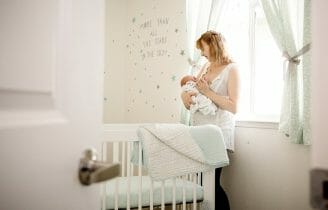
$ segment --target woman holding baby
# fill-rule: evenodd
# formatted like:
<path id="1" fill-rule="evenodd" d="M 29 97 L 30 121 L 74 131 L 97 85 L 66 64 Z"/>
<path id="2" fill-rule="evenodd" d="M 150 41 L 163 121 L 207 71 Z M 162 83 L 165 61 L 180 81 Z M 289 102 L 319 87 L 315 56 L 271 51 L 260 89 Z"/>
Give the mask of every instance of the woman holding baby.
<path id="1" fill-rule="evenodd" d="M 207 115 L 200 112 L 191 113 L 191 125 L 195 126 L 207 124 L 213 124 L 218 126 L 221 128 L 225 143 L 228 151 L 233 152 L 234 150 L 234 132 L 235 122 L 234 115 L 237 111 L 237 107 L 239 96 L 239 77 L 236 64 L 233 62 L 226 48 L 224 38 L 221 34 L 214 31 L 207 31 L 197 40 L 196 47 L 201 50 L 201 53 L 208 61 L 201 69 L 196 78 L 196 87 L 199 92 L 211 100 L 217 107 L 216 113 Z M 216 190 L 215 195 L 215 205 L 216 210 L 229 210 L 230 208 L 227 196 L 220 184 L 220 177 L 222 168 L 217 168 L 215 171 L 215 186 Z M 181 96 L 184 106 L 189 109 L 193 102 L 192 97 L 197 93 L 191 92 L 182 92 Z"/>

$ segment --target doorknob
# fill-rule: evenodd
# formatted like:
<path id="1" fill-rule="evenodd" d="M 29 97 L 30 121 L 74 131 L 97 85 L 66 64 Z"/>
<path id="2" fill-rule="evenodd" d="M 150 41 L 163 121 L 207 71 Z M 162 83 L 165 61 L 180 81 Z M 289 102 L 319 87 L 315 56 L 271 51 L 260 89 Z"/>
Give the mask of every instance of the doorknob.
<path id="1" fill-rule="evenodd" d="M 120 163 L 113 163 L 113 164 L 105 162 L 99 161 L 97 159 L 97 151 L 93 148 L 84 151 L 84 156 L 80 159 L 79 170 L 79 179 L 82 185 L 89 185 L 93 183 L 104 181 L 120 176 L 121 167 Z"/>

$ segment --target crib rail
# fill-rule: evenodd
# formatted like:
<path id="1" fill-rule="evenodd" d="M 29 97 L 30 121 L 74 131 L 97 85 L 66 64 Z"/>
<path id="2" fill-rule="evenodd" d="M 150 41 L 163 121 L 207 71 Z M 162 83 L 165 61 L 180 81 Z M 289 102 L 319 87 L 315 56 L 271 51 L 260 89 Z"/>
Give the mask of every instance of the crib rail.
<path id="1" fill-rule="evenodd" d="M 131 209 L 147 209 L 151 210 L 156 209 L 169 209 L 178 210 L 195 209 L 199 208 L 199 204 L 197 204 L 203 200 L 197 193 L 201 184 L 201 177 L 200 173 L 194 174 L 189 174 L 185 176 L 173 178 L 169 180 L 164 180 L 160 182 L 151 180 L 147 175 L 147 171 L 142 165 L 142 150 L 137 135 L 136 131 L 140 124 L 133 124 L 125 125 L 117 125 L 105 126 L 104 139 L 102 150 L 102 160 L 110 162 L 120 162 L 122 166 L 121 169 L 121 176 L 104 184 L 102 188 L 102 210 L 115 209 L 115 210 L 124 209 L 130 210 Z M 138 148 L 138 163 L 135 164 L 130 161 L 133 148 Z M 137 191 L 137 207 L 135 203 L 136 198 L 135 191 Z M 118 194 L 122 195 L 123 190 L 125 195 L 123 199 Z M 109 195 L 113 195 L 114 193 L 113 199 L 109 199 Z M 136 185 L 135 180 L 137 180 L 137 190 L 135 189 Z M 145 191 L 146 185 L 150 189 Z M 188 200 L 187 198 L 193 197 Z"/>

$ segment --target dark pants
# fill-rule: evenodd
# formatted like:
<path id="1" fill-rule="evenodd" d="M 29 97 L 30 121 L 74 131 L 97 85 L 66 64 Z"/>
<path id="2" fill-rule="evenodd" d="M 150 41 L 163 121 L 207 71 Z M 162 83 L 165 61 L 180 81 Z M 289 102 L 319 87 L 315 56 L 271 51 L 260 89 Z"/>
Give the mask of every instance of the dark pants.
<path id="1" fill-rule="evenodd" d="M 215 170 L 215 210 L 230 210 L 230 207 L 228 198 L 225 192 L 221 186 L 220 181 L 220 179 L 222 168 L 218 168 L 216 169 Z"/>

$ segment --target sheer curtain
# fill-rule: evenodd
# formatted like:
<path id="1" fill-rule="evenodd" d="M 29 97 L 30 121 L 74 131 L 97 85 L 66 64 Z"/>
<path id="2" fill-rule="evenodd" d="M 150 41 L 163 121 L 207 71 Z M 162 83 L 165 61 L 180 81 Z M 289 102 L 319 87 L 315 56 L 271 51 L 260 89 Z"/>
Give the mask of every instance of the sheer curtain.
<path id="1" fill-rule="evenodd" d="M 200 69 L 200 61 L 201 56 L 199 50 L 196 49 L 195 45 L 196 41 L 201 35 L 203 33 L 209 30 L 215 30 L 220 20 L 226 4 L 227 4 L 228 0 L 186 0 L 186 12 L 187 16 L 186 18 L 187 24 L 188 56 L 188 63 L 190 64 L 190 68 L 186 72 L 186 74 L 193 74 Z M 189 125 L 190 123 L 190 116 L 189 111 L 182 107 L 181 114 L 181 123 Z"/>
<path id="2" fill-rule="evenodd" d="M 262 6 L 270 29 L 276 43 L 286 59 L 284 71 L 284 78 L 283 99 L 279 126 L 279 130 L 289 137 L 292 142 L 301 144 L 310 145 L 310 109 L 309 105 L 310 97 L 310 63 L 309 59 L 310 39 L 310 0 L 304 0 L 304 3 L 300 4 L 303 1 L 295 0 L 261 0 Z M 301 25 L 301 29 L 297 27 Z"/>

